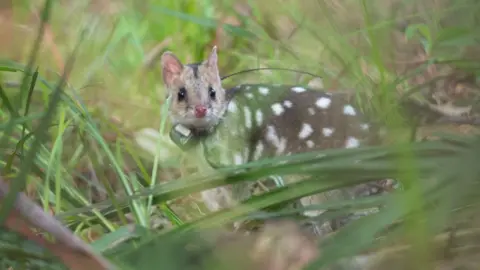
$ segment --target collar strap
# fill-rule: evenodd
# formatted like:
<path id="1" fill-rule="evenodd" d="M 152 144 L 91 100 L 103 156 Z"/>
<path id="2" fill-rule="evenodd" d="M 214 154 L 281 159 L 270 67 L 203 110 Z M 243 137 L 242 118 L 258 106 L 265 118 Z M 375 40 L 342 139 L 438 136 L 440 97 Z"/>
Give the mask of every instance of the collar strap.
<path id="1" fill-rule="evenodd" d="M 213 133 L 222 120 L 220 120 L 217 124 L 213 126 L 209 129 L 200 129 L 188 128 L 181 124 L 177 124 L 173 126 L 169 134 L 171 139 L 177 146 L 183 150 L 186 150 L 193 147 Z"/>

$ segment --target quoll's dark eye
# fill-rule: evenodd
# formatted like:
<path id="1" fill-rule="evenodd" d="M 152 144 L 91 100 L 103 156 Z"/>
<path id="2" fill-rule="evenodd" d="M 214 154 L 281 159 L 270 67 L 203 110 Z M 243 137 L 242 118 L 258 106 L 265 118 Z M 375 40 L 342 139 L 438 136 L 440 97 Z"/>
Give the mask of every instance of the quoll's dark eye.
<path id="1" fill-rule="evenodd" d="M 183 87 L 179 89 L 177 99 L 178 97 L 178 101 L 182 101 L 185 100 L 187 93 L 185 88 Z"/>
<path id="2" fill-rule="evenodd" d="M 216 91 L 211 87 L 209 87 L 209 95 L 211 99 L 215 99 L 216 97 Z"/>

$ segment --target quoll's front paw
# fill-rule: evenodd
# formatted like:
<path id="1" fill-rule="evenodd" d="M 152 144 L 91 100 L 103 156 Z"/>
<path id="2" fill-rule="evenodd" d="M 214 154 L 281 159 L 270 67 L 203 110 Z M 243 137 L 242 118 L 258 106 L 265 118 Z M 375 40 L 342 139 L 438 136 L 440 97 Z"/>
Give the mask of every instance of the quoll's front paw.
<path id="1" fill-rule="evenodd" d="M 147 152 L 152 156 L 156 155 L 157 146 L 159 143 L 161 147 L 158 148 L 159 162 L 163 162 L 174 159 L 178 158 L 178 151 L 175 151 L 176 145 L 167 137 L 162 135 L 156 130 L 152 128 L 144 128 L 134 133 L 134 137 L 135 141 L 140 148 Z"/>
<path id="2" fill-rule="evenodd" d="M 221 209 L 230 208 L 236 205 L 237 202 L 233 199 L 231 191 L 225 187 L 218 187 L 211 189 L 202 191 L 201 194 L 203 201 L 208 209 L 213 212 L 221 210 Z"/>

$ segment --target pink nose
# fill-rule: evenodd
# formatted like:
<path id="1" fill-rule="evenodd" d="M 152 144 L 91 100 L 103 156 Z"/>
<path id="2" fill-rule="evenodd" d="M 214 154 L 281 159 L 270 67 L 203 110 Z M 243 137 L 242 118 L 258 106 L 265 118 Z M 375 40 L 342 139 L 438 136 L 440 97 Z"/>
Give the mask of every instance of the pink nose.
<path id="1" fill-rule="evenodd" d="M 206 106 L 201 105 L 197 105 L 195 108 L 195 115 L 197 118 L 201 118 L 205 117 L 207 110 Z"/>

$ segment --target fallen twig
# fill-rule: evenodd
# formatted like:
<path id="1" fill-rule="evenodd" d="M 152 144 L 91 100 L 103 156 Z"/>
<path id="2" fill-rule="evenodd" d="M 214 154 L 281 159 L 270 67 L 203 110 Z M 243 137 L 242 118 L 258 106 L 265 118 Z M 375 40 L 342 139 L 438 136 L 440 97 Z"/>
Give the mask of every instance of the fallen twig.
<path id="1" fill-rule="evenodd" d="M 83 269 L 100 270 L 115 269 L 108 261 L 101 256 L 96 254 L 86 243 L 76 236 L 66 227 L 51 215 L 42 211 L 44 210 L 22 192 L 17 194 L 13 209 L 9 213 L 5 226 L 11 230 L 17 232 L 40 245 L 50 250 L 54 255 L 59 257 L 70 269 L 77 270 Z M 51 234 L 58 241 L 54 243 L 49 242 L 37 235 L 30 229 L 30 225 Z M 0 199 L 5 198 L 9 191 L 9 186 L 0 176 Z"/>

